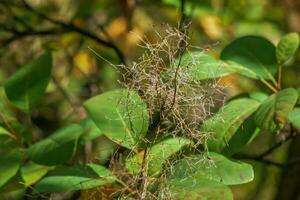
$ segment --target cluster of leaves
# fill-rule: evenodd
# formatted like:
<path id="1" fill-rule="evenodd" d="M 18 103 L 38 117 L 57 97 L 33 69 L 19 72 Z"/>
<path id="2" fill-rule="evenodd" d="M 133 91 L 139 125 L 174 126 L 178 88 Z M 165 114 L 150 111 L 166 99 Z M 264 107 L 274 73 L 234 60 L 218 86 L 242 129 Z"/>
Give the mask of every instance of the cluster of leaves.
<path id="1" fill-rule="evenodd" d="M 167 135 L 157 138 L 149 137 L 151 116 L 148 111 L 147 104 L 136 91 L 126 88 L 106 92 L 95 96 L 84 102 L 84 107 L 89 116 L 77 124 L 70 124 L 56 131 L 49 136 L 36 142 L 33 138 L 27 135 L 33 131 L 27 129 L 11 115 L 9 119 L 1 114 L 0 139 L 0 183 L 1 193 L 5 193 L 26 188 L 32 188 L 32 194 L 73 191 L 89 189 L 109 185 L 114 188 L 112 195 L 118 197 L 123 196 L 143 199 L 145 194 L 149 198 L 158 191 L 156 198 L 165 199 L 234 199 L 229 186 L 250 182 L 255 177 L 251 165 L 240 161 L 232 160 L 231 156 L 240 151 L 248 144 L 262 131 L 267 131 L 271 133 L 278 133 L 287 126 L 291 126 L 296 129 L 300 129 L 300 108 L 297 108 L 299 95 L 299 91 L 293 88 L 281 89 L 281 76 L 283 67 L 288 60 L 292 58 L 299 45 L 299 38 L 297 34 L 293 33 L 283 36 L 276 48 L 271 42 L 264 38 L 255 36 L 247 36 L 237 39 L 224 48 L 221 54 L 221 60 L 217 60 L 212 57 L 201 52 L 188 53 L 183 57 L 186 63 L 194 63 L 192 55 L 199 54 L 200 63 L 184 65 L 193 79 L 204 81 L 221 77 L 233 73 L 237 73 L 260 81 L 274 92 L 270 95 L 263 93 L 252 93 L 232 98 L 214 115 L 199 124 L 200 134 L 211 133 L 213 137 L 208 138 L 206 150 L 202 151 L 203 145 L 183 135 Z M 9 107 L 13 106 L 29 116 L 27 124 L 31 124 L 30 114 L 44 95 L 48 84 L 51 78 L 52 58 L 51 52 L 46 52 L 37 59 L 24 66 L 7 80 L 4 85 L 5 94 L 9 102 Z M 117 160 L 114 167 L 90 163 L 79 162 L 77 158 L 80 147 L 100 136 L 104 136 L 119 146 L 117 153 L 125 155 Z M 137 185 L 131 185 L 129 180 L 137 177 L 142 177 L 136 181 Z M 168 160 L 173 160 L 172 165 L 166 167 Z M 127 175 L 120 175 L 123 171 Z M 277 81 L 274 75 L 278 75 Z"/>

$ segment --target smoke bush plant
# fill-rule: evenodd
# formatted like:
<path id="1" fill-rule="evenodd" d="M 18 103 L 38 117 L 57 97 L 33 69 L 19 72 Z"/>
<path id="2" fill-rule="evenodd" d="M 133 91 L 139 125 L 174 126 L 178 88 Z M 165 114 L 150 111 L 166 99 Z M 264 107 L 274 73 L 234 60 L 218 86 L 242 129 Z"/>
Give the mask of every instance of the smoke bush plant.
<path id="1" fill-rule="evenodd" d="M 222 103 L 222 99 L 217 99 L 224 97 L 222 94 L 222 87 L 215 80 L 207 81 L 199 80 L 193 77 L 193 70 L 203 62 L 203 52 L 194 53 L 190 52 L 189 48 L 197 48 L 190 45 L 188 36 L 177 29 L 164 25 L 161 31 L 156 31 L 156 42 L 147 42 L 147 39 L 142 40 L 143 44 L 139 46 L 144 48 L 145 52 L 138 62 L 134 62 L 131 66 L 120 66 L 123 72 L 124 80 L 122 83 L 125 87 L 138 92 L 147 105 L 147 109 L 150 117 L 150 121 L 155 131 L 175 135 L 181 134 L 190 139 L 194 139 L 198 142 L 203 144 L 205 140 L 202 137 L 206 138 L 205 134 L 200 134 L 199 125 L 201 123 L 211 115 L 211 108 L 215 107 L 215 103 Z M 162 131 L 157 129 L 163 129 Z"/>
<path id="2" fill-rule="evenodd" d="M 27 127 L 32 125 L 29 119 L 27 124 L 19 122 L 8 104 L 1 105 L 5 113 L 1 115 L 0 135 L 1 139 L 0 160 L 0 188 L 2 193 L 26 189 L 33 198 L 45 197 L 54 193 L 81 191 L 81 197 L 87 199 L 234 199 L 229 186 L 250 182 L 255 177 L 251 165 L 241 161 L 233 160 L 233 156 L 238 153 L 262 131 L 280 134 L 282 130 L 290 130 L 290 137 L 294 137 L 300 127 L 300 115 L 297 89 L 291 88 L 281 89 L 282 72 L 285 64 L 294 54 L 299 44 L 298 34 L 292 33 L 284 36 L 276 47 L 267 39 L 256 36 L 245 36 L 230 43 L 221 53 L 221 60 L 214 59 L 205 51 L 190 45 L 188 35 L 174 28 L 168 27 L 156 32 L 156 42 L 148 42 L 147 38 L 141 41 L 145 52 L 138 61 L 130 65 L 115 66 L 122 75 L 122 88 L 102 93 L 85 101 L 83 105 L 87 113 L 87 117 L 78 123 L 69 124 L 37 142 L 28 136 Z M 37 59 L 24 66 L 6 81 L 1 95 L 19 110 L 29 116 L 43 96 L 51 76 L 52 58 L 51 52 L 47 51 Z M 257 92 L 231 98 L 223 105 L 224 96 L 222 87 L 218 82 L 218 78 L 232 73 L 236 73 L 262 82 L 273 94 Z M 108 162 L 102 165 L 81 158 L 83 147 L 95 141 L 103 145 L 103 140 L 110 140 L 116 147 Z M 268 152 L 254 158 L 264 158 Z"/>
<path id="3" fill-rule="evenodd" d="M 123 134 L 121 138 L 112 137 L 111 139 L 119 143 L 120 145 L 131 149 L 126 156 L 125 164 L 127 168 L 122 174 L 130 177 L 127 185 L 135 189 L 137 194 L 133 195 L 142 199 L 167 193 L 165 186 L 163 190 L 154 189 L 149 189 L 149 183 L 154 181 L 156 185 L 166 181 L 166 172 L 174 165 L 174 160 L 167 159 L 175 154 L 180 155 L 180 152 L 185 146 L 190 148 L 187 152 L 207 153 L 207 147 L 206 143 L 210 136 L 210 132 L 205 132 L 199 129 L 199 125 L 210 116 L 213 109 L 216 103 L 222 103 L 223 94 L 221 85 L 217 84 L 216 80 L 204 81 L 193 77 L 192 70 L 202 63 L 204 52 L 196 53 L 189 51 L 194 48 L 189 44 L 187 35 L 175 28 L 168 26 L 163 26 L 163 29 L 157 30 L 154 40 L 150 43 L 147 38 L 142 39 L 141 47 L 146 50 L 139 60 L 131 65 L 113 66 L 119 69 L 123 77 L 120 83 L 127 89 L 117 90 L 113 92 L 117 97 L 117 109 L 122 110 L 117 118 L 122 118 L 128 127 L 128 134 Z M 100 115 L 104 116 L 104 113 L 99 113 L 94 110 L 100 110 L 98 105 L 105 94 L 90 99 L 84 104 L 92 119 L 98 124 L 106 120 L 105 125 L 115 119 L 113 118 L 99 119 Z M 127 197 L 128 192 L 126 187 L 122 194 Z M 112 98 L 112 92 L 108 92 L 107 98 Z M 146 125 L 143 127 L 136 128 L 135 125 Z M 105 129 L 102 125 L 98 125 L 101 130 Z M 133 98 L 137 93 L 139 97 Z M 134 110 L 141 110 L 135 113 Z"/>

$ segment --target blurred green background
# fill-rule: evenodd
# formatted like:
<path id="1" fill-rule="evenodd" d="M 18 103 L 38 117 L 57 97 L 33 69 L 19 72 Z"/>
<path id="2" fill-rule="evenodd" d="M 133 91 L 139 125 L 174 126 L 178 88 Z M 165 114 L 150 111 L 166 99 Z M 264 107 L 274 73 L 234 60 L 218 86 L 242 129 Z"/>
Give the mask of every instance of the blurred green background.
<path id="1" fill-rule="evenodd" d="M 90 48 L 95 50 L 103 57 L 113 64 L 121 64 L 120 60 L 113 49 L 105 46 L 91 38 L 65 28 L 57 22 L 70 23 L 104 40 L 112 42 L 121 50 L 129 64 L 141 56 L 143 49 L 139 46 L 142 38 L 146 37 L 151 41 L 154 31 L 162 28 L 167 24 L 177 27 L 181 16 L 179 0 L 28 0 L 27 3 L 38 10 L 43 15 L 58 20 L 54 23 L 22 7 L 22 1 L 6 1 L 0 0 L 0 85 L 22 65 L 38 55 L 46 48 L 54 49 L 54 65 L 53 76 L 67 91 L 68 95 L 74 104 L 79 103 L 92 96 L 119 86 L 118 80 L 120 75 L 110 64 L 94 55 Z M 300 32 L 300 0 L 186 0 L 186 13 L 191 23 L 189 34 L 192 44 L 204 50 L 217 57 L 225 45 L 236 38 L 246 35 L 259 35 L 268 38 L 276 45 L 282 35 L 288 32 Z M 300 169 L 298 165 L 286 169 L 264 163 L 253 162 L 255 170 L 255 180 L 249 184 L 233 187 L 236 200 L 255 199 L 267 200 L 276 199 L 299 199 L 300 178 Z M 32 117 L 35 124 L 40 128 L 50 133 L 69 121 L 77 121 L 79 116 L 72 114 L 72 105 L 66 101 L 61 93 L 52 82 L 47 89 L 47 94 Z M 220 83 L 226 85 L 226 92 L 229 97 L 244 92 L 257 91 L 263 88 L 260 83 L 237 75 L 231 75 L 221 79 Z M 300 83 L 300 55 L 298 51 L 295 59 L 290 62 L 283 72 L 283 86 L 299 87 Z M 299 141 L 295 140 L 291 143 L 287 143 L 277 150 L 272 159 L 279 161 L 294 158 L 300 151 Z M 277 138 L 268 134 L 262 134 L 256 140 L 245 152 L 253 153 L 262 151 L 266 146 Z M 106 146 L 94 147 L 98 157 L 104 159 L 111 152 L 112 146 L 108 141 Z M 0 101 L 1 112 L 6 110 Z"/>

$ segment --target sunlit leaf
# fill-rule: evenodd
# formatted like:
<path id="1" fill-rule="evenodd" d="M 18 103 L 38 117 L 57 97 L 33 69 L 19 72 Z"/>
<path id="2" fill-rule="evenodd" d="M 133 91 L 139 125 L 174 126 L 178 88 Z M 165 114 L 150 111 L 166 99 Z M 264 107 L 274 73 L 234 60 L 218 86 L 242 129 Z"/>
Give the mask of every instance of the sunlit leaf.
<path id="1" fill-rule="evenodd" d="M 248 98 L 253 99 L 259 102 L 263 102 L 264 100 L 268 98 L 269 95 L 266 94 L 261 92 L 252 92 L 248 93 L 241 93 L 232 97 L 228 100 L 228 102 L 234 100 L 241 98 Z"/>
<path id="2" fill-rule="evenodd" d="M 255 117 L 255 121 L 258 127 L 262 129 L 262 130 L 266 130 L 272 132 L 281 129 L 284 125 L 287 119 L 288 114 L 293 108 L 297 101 L 299 95 L 296 89 L 290 88 L 281 91 L 275 94 L 273 94 L 264 101 L 259 108 L 256 113 Z"/>
<path id="3" fill-rule="evenodd" d="M 264 93 L 260 92 L 251 92 L 253 93 L 249 93 L 249 97 L 256 100 L 260 102 L 262 102 L 268 98 L 268 95 Z"/>
<path id="4" fill-rule="evenodd" d="M 2 186 L 14 176 L 16 175 L 19 168 L 21 164 L 22 158 L 22 154 L 20 149 L 15 141 L 11 138 L 6 135 L 0 135 L 0 187 Z"/>
<path id="5" fill-rule="evenodd" d="M 208 148 L 212 151 L 221 152 L 223 148 L 227 145 L 231 138 L 236 132 L 244 121 L 257 109 L 260 103 L 255 100 L 246 98 L 242 98 L 231 101 L 224 106 L 217 114 L 204 122 L 202 126 L 201 131 L 205 133 L 211 133 L 214 135 L 208 141 Z"/>
<path id="6" fill-rule="evenodd" d="M 45 175 L 46 175 L 49 170 L 51 167 L 40 165 L 30 162 L 20 168 L 22 178 L 24 181 L 25 186 L 29 186 L 35 183 L 39 180 Z"/>
<path id="7" fill-rule="evenodd" d="M 245 120 L 233 136 L 228 142 L 228 143 L 222 151 L 222 154 L 229 156 L 234 154 L 240 151 L 256 137 L 260 131 L 258 127 L 257 129 L 255 122 L 254 121 L 254 115 L 251 116 Z"/>
<path id="8" fill-rule="evenodd" d="M 161 170 L 164 163 L 169 157 L 179 151 L 185 146 L 192 144 L 190 140 L 182 138 L 176 137 L 172 138 L 166 139 L 154 145 L 148 149 L 147 153 L 146 162 L 148 166 L 148 174 L 150 175 L 154 175 L 159 174 Z M 138 173 L 140 169 L 142 164 L 144 150 L 143 152 L 127 159 L 126 164 L 128 170 L 132 173 L 136 174 Z"/>
<path id="9" fill-rule="evenodd" d="M 194 51 L 196 52 L 191 52 L 184 54 L 181 60 L 180 65 L 182 66 L 181 70 L 186 70 L 188 74 L 192 80 L 203 80 L 216 78 L 225 76 L 231 74 L 235 73 L 246 74 L 252 78 L 256 78 L 256 74 L 250 70 L 244 67 L 234 64 L 229 64 L 223 61 L 217 60 L 211 56 L 199 51 Z M 179 62 L 177 59 L 177 63 Z"/>
<path id="10" fill-rule="evenodd" d="M 194 180 L 195 184 L 198 179 L 205 179 L 221 183 L 225 185 L 235 185 L 245 183 L 252 181 L 254 177 L 254 173 L 251 165 L 238 161 L 232 161 L 220 154 L 215 153 L 211 152 L 207 157 L 200 155 L 196 155 L 189 157 L 183 159 L 178 161 L 173 168 L 170 178 L 171 181 L 176 180 L 181 181 L 179 180 L 189 179 Z"/>
<path id="11" fill-rule="evenodd" d="M 67 167 L 61 170 L 59 170 L 42 179 L 35 187 L 36 191 L 41 193 L 62 192 L 78 190 L 87 189 L 92 188 L 111 183 L 113 183 L 116 179 L 109 170 L 104 167 L 100 165 L 92 164 L 88 164 L 86 165 L 79 165 L 71 167 Z"/>
<path id="12" fill-rule="evenodd" d="M 196 180 L 192 178 L 185 178 L 181 180 L 174 180 L 168 183 L 169 184 L 169 188 L 172 198 L 178 200 L 196 200 L 200 199 L 215 200 L 233 200 L 233 195 L 229 187 L 218 182 L 207 179 L 203 177 L 200 177 L 196 179 Z"/>
<path id="13" fill-rule="evenodd" d="M 0 135 L 3 135 L 12 136 L 12 134 L 4 128 L 1 126 L 0 127 Z"/>
<path id="14" fill-rule="evenodd" d="M 116 143 L 128 148 L 133 149 L 137 144 L 145 135 L 148 129 L 148 122 L 149 118 L 146 105 L 136 92 L 123 89 L 116 89 L 118 90 L 109 91 L 91 98 L 84 103 L 84 106 L 88 112 L 90 117 L 104 134 L 106 136 Z"/>
<path id="15" fill-rule="evenodd" d="M 290 33 L 282 37 L 277 46 L 276 50 L 276 54 L 277 60 L 280 65 L 282 65 L 292 57 L 295 53 L 299 46 L 299 37 L 298 33 Z"/>

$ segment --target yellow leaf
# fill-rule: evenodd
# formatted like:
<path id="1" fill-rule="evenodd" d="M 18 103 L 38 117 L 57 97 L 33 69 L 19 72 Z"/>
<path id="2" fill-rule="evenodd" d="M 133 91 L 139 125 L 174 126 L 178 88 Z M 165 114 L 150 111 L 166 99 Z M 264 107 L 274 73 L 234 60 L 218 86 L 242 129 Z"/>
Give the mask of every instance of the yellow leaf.
<path id="1" fill-rule="evenodd" d="M 94 73 L 96 71 L 96 67 L 95 64 L 96 64 L 95 60 L 91 55 L 86 52 L 82 51 L 79 51 L 74 57 L 74 63 L 77 69 L 85 75 L 88 75 Z"/>
<path id="2" fill-rule="evenodd" d="M 141 28 L 137 27 L 134 27 L 132 31 L 126 35 L 126 40 L 127 44 L 126 47 L 127 45 L 130 49 L 130 47 L 135 46 L 141 41 L 141 38 L 143 38 L 144 32 Z"/>
<path id="3" fill-rule="evenodd" d="M 128 24 L 127 23 L 127 19 L 126 21 L 125 17 L 119 17 L 115 19 L 106 29 L 106 30 L 111 38 L 113 39 L 118 37 L 125 33 L 127 29 Z"/>
<path id="4" fill-rule="evenodd" d="M 222 22 L 218 16 L 210 15 L 206 15 L 199 18 L 199 20 L 200 26 L 202 27 L 204 31 L 210 39 L 216 40 L 221 38 L 222 36 Z"/>

